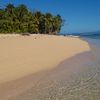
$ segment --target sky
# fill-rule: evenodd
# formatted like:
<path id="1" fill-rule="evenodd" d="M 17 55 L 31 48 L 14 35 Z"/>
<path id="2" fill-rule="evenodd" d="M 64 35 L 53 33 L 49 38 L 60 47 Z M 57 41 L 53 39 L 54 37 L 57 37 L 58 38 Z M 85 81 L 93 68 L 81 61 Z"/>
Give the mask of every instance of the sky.
<path id="1" fill-rule="evenodd" d="M 9 3 L 11 3 L 15 5 L 16 6 L 20 4 L 24 4 L 31 10 L 39 10 L 43 12 L 43 13 L 50 12 L 54 15 L 60 14 L 64 20 L 65 20 L 64 25 L 61 30 L 61 33 L 72 33 L 89 32 L 96 31 L 100 30 L 100 0 L 0 0 L 0 6 L 2 7 L 8 4 Z"/>

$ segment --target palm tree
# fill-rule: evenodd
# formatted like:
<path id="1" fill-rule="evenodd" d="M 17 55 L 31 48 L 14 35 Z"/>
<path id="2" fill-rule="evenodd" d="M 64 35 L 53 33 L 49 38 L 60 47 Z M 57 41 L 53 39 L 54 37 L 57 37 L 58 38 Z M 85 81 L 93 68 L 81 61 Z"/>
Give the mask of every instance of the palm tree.
<path id="1" fill-rule="evenodd" d="M 52 24 L 53 18 L 52 14 L 48 13 L 46 13 L 45 16 L 45 33 L 47 33 L 51 34 L 52 30 Z"/>
<path id="2" fill-rule="evenodd" d="M 53 34 L 55 34 L 59 33 L 63 24 L 63 21 L 60 15 L 58 15 L 54 17 L 53 20 L 53 31 L 52 29 Z"/>
<path id="3" fill-rule="evenodd" d="M 43 14 L 39 11 L 37 11 L 33 13 L 33 21 L 35 25 L 34 25 L 36 29 L 33 30 L 36 30 L 36 33 L 41 33 L 41 24 L 43 16 Z"/>
<path id="4" fill-rule="evenodd" d="M 19 5 L 16 9 L 17 13 L 17 15 L 20 21 L 21 19 L 21 22 L 28 13 L 27 7 L 24 5 L 23 4 Z"/>
<path id="5" fill-rule="evenodd" d="M 61 28 L 63 24 L 63 21 L 60 15 L 54 16 L 50 13 L 48 13 L 44 14 L 39 11 L 37 11 L 33 13 L 31 12 L 33 11 L 29 11 L 26 6 L 22 4 L 16 7 L 12 4 L 8 4 L 5 8 L 6 9 L 0 9 L 0 33 L 4 32 L 6 33 L 10 32 L 11 33 L 15 32 L 18 33 L 22 33 L 20 32 L 24 33 L 27 32 L 34 33 L 38 33 L 43 34 L 41 33 L 45 34 L 43 33 L 48 34 L 58 34 L 56 33 L 60 32 Z"/>
<path id="6" fill-rule="evenodd" d="M 5 9 L 5 10 L 9 15 L 13 14 L 14 8 L 15 8 L 13 4 L 8 4 Z"/>
<path id="7" fill-rule="evenodd" d="M 28 11 L 26 6 L 22 4 L 17 7 L 16 8 L 16 14 L 18 21 L 17 19 L 17 23 L 19 23 L 19 26 L 18 24 L 20 32 L 27 32 L 28 28 L 27 18 L 28 14 Z"/>
<path id="8" fill-rule="evenodd" d="M 9 25 L 8 32 L 12 32 L 11 33 L 15 31 L 15 26 L 14 25 L 16 18 L 15 12 L 15 8 L 13 4 L 8 4 L 5 9 L 5 20 L 7 23 L 7 25 Z M 9 23 L 10 24 L 8 24 L 8 23 Z"/>

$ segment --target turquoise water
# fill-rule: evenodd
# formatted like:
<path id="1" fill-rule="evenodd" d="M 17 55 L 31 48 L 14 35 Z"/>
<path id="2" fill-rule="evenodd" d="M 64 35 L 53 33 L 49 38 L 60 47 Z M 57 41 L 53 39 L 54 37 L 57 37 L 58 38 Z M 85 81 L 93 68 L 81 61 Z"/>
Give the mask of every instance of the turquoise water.
<path id="1" fill-rule="evenodd" d="M 84 37 L 95 39 L 100 39 L 100 35 L 92 35 L 88 36 L 86 36 Z"/>
<path id="2" fill-rule="evenodd" d="M 87 35 L 81 34 L 69 34 L 66 36 L 78 36 L 84 38 L 88 38 L 95 39 L 99 39 L 100 41 L 100 34 L 90 34 L 92 35 L 88 34 Z"/>
<path id="3" fill-rule="evenodd" d="M 85 36 L 82 36 L 82 37 L 94 39 L 100 39 L 100 35 L 89 35 Z"/>
<path id="4" fill-rule="evenodd" d="M 91 36 L 87 36 L 83 37 L 82 38 L 88 42 L 90 44 L 96 46 L 96 49 L 97 47 L 100 51 L 100 36 L 98 36 L 94 35 L 96 36 L 92 35 Z"/>

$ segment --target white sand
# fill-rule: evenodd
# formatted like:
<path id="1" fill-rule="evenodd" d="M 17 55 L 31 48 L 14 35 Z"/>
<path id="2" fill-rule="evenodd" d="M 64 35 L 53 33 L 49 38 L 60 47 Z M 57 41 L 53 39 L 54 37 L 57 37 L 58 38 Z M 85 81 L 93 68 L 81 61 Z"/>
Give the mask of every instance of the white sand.
<path id="1" fill-rule="evenodd" d="M 51 69 L 55 67 L 62 61 L 66 59 L 76 55 L 77 54 L 79 54 L 83 52 L 90 51 L 90 49 L 87 42 L 84 41 L 78 38 L 65 37 L 61 36 L 40 35 L 24 36 L 2 36 L 4 35 L 0 36 L 0 83 L 2 83 L 8 81 L 15 80 L 22 77 L 38 72 Z"/>

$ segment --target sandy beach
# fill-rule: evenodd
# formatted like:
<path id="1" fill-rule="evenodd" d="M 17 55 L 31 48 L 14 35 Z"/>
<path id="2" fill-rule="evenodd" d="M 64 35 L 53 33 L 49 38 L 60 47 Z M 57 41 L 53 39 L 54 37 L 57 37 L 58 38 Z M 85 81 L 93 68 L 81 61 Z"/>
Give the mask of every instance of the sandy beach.
<path id="1" fill-rule="evenodd" d="M 33 36 L 26 37 L 24 36 L 9 36 L 1 37 L 0 40 L 0 83 L 7 81 L 14 80 L 15 80 L 18 78 L 41 71 L 46 70 L 48 70 L 56 66 L 62 61 L 75 55 L 86 51 L 89 51 L 89 48 L 88 43 L 77 38 L 70 38 L 59 36 L 40 35 L 35 35 Z"/>
<path id="2" fill-rule="evenodd" d="M 95 52 L 91 52 L 91 46 L 86 41 L 79 38 L 69 37 L 60 36 L 46 35 L 34 35 L 30 36 L 1 36 L 0 39 L 0 100 L 79 100 L 87 100 L 91 97 L 91 100 L 99 100 L 100 98 L 99 82 L 100 76 L 99 69 L 100 71 L 99 64 L 95 57 Z M 83 99 L 78 99 L 81 98 Z"/>

